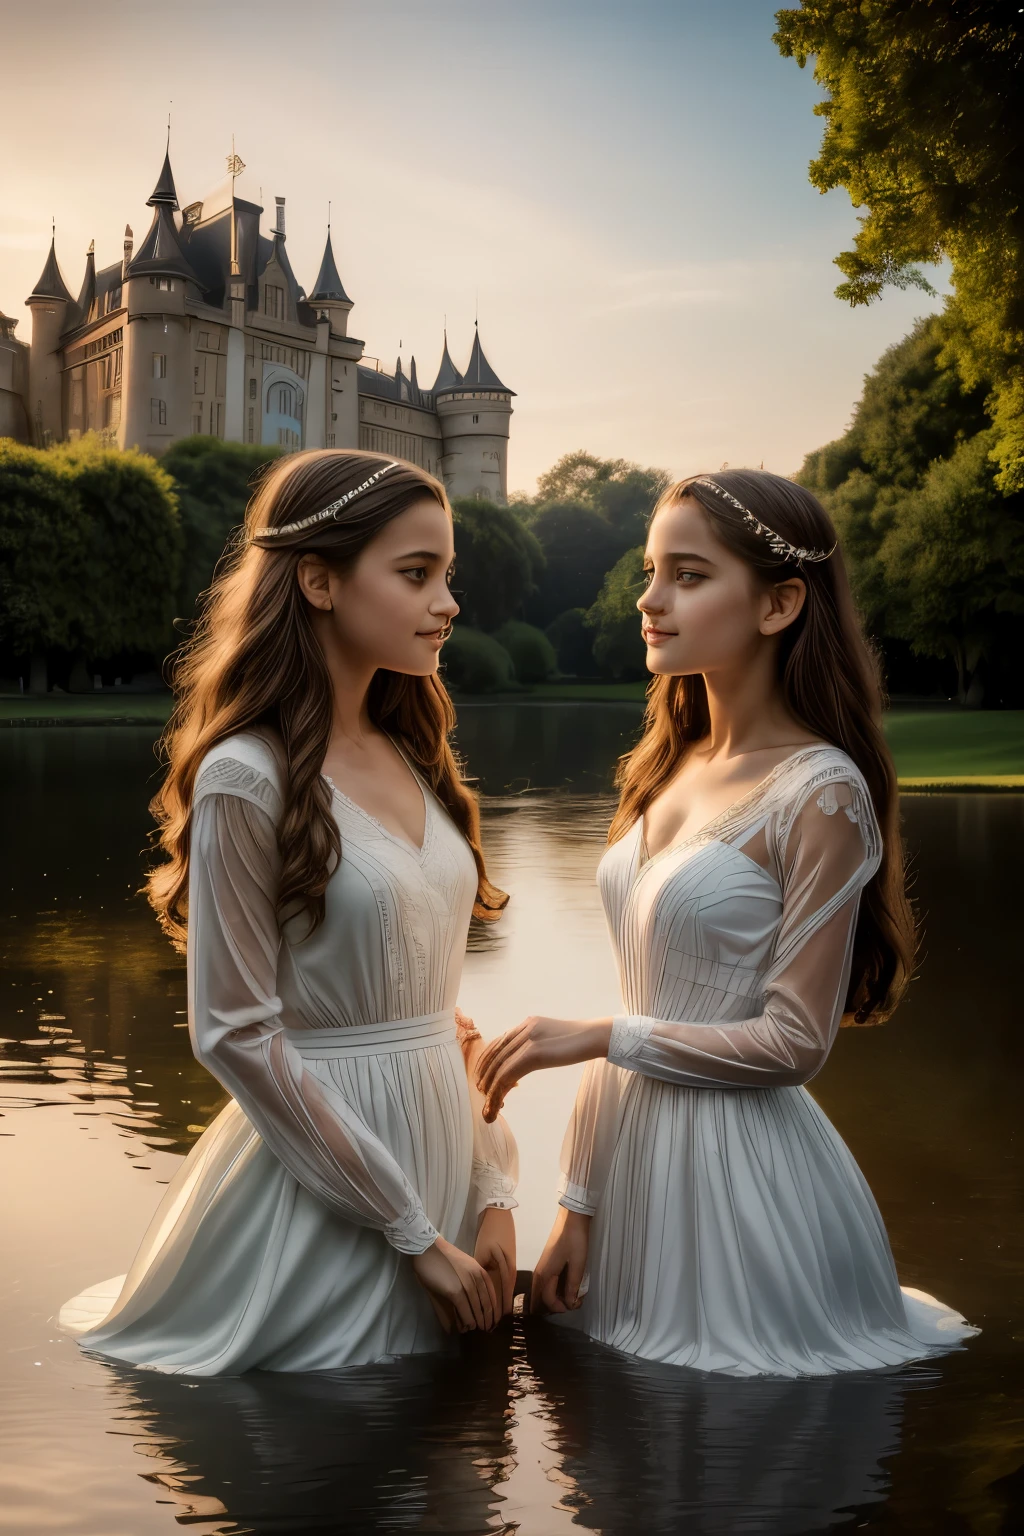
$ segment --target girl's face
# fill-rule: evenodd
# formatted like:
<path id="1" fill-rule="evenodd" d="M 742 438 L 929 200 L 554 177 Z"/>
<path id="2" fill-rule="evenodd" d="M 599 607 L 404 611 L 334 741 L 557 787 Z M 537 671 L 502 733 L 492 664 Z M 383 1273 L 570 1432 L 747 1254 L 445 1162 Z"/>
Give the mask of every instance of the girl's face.
<path id="1" fill-rule="evenodd" d="M 436 672 L 445 631 L 460 609 L 449 588 L 454 562 L 453 528 L 449 515 L 435 500 L 427 495 L 390 520 L 348 567 L 337 568 L 316 554 L 305 555 L 298 564 L 298 580 L 305 596 L 317 612 L 321 641 L 340 650 L 355 663 L 421 677 Z"/>
<path id="2" fill-rule="evenodd" d="M 724 545 L 698 501 L 685 497 L 660 509 L 650 527 L 644 562 L 647 586 L 637 604 L 642 616 L 642 631 L 647 647 L 647 667 L 652 673 L 670 675 L 712 674 L 749 664 L 767 642 L 796 619 L 805 598 L 804 582 L 797 578 L 767 586 L 750 565 Z"/>

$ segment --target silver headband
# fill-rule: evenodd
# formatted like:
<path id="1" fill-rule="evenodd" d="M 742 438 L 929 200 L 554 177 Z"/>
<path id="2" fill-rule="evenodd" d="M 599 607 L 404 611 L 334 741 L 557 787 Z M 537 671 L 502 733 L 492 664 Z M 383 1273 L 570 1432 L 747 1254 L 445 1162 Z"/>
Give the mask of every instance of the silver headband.
<path id="1" fill-rule="evenodd" d="M 699 476 L 689 483 L 705 486 L 713 491 L 743 514 L 745 523 L 757 534 L 765 538 L 774 553 L 793 562 L 819 562 L 828 559 L 835 552 L 836 544 L 828 551 L 803 548 L 792 544 L 762 522 L 743 504 L 708 476 Z"/>
<path id="2" fill-rule="evenodd" d="M 399 467 L 398 461 L 393 461 L 377 471 L 354 489 L 346 493 L 321 511 L 308 517 L 285 525 L 264 527 L 253 531 L 251 538 L 272 537 L 297 533 L 334 517 L 336 513 L 359 495 L 368 489 L 389 471 Z"/>

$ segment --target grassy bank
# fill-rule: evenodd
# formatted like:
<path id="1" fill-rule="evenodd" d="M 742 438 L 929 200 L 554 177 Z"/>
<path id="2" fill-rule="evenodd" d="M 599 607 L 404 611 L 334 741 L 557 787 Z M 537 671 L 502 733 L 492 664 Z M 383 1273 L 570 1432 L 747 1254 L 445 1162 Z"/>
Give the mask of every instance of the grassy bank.
<path id="1" fill-rule="evenodd" d="M 1024 711 L 972 712 L 951 708 L 895 709 L 888 714 L 885 727 L 904 789 L 954 788 L 973 789 L 1024 788 Z M 122 694 L 94 695 L 0 696 L 0 725 L 132 724 L 160 727 L 170 714 L 170 695 Z M 523 694 L 459 702 L 464 706 L 483 704 L 490 708 L 503 708 L 510 704 L 545 702 L 636 702 L 638 709 L 643 699 L 643 684 L 543 685 Z"/>

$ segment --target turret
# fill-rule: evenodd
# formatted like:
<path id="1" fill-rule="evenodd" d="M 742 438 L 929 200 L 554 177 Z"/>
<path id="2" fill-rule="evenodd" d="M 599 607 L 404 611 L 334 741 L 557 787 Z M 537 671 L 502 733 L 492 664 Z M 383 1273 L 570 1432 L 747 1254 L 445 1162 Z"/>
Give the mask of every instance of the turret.
<path id="1" fill-rule="evenodd" d="M 123 381 L 124 397 L 118 439 L 122 446 L 134 446 L 158 455 L 176 439 L 188 435 L 191 428 L 192 378 L 188 319 L 185 312 L 186 286 L 199 281 L 181 246 L 173 215 L 178 205 L 168 151 L 156 185 L 146 204 L 154 209 L 149 232 L 127 265 L 123 301 L 127 311 Z"/>
<path id="2" fill-rule="evenodd" d="M 79 295 L 73 306 L 69 308 L 65 318 L 65 330 L 69 331 L 87 324 L 91 318 L 96 294 L 95 241 L 91 241 L 88 249 L 85 272 Z"/>
<path id="3" fill-rule="evenodd" d="M 40 447 L 63 438 L 62 385 L 60 347 L 60 336 L 73 301 L 61 274 L 56 255 L 54 233 L 45 267 L 26 303 L 32 313 L 32 333 L 29 358 L 29 394 L 28 407 L 33 441 Z"/>
<path id="4" fill-rule="evenodd" d="M 339 337 L 347 336 L 348 316 L 353 307 L 353 303 L 345 291 L 336 264 L 332 246 L 330 226 L 328 226 L 325 248 L 321 264 L 313 290 L 308 297 L 308 301 L 317 311 L 326 313 L 329 318 L 332 332 Z"/>
<path id="5" fill-rule="evenodd" d="M 0 437 L 11 437 L 23 442 L 30 439 L 29 423 L 25 403 L 28 395 L 29 347 L 15 337 L 18 321 L 0 312 Z"/>
<path id="6" fill-rule="evenodd" d="M 448 352 L 447 337 L 434 390 L 435 405 L 441 424 L 443 439 L 442 472 L 449 497 L 480 496 L 501 504 L 507 501 L 507 450 L 513 393 L 502 383 L 486 359 L 477 327 L 468 366 L 462 375 L 456 370 Z"/>

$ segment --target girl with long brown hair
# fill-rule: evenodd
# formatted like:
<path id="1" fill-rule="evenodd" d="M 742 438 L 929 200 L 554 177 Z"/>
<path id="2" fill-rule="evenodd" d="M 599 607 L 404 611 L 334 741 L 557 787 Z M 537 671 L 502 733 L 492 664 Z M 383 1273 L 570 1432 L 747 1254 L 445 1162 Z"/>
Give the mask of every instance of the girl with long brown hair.
<path id="1" fill-rule="evenodd" d="M 415 466 L 364 453 L 316 450 L 282 459 L 267 472 L 248 510 L 243 537 L 214 582 L 201 622 L 176 665 L 177 706 L 165 739 L 167 775 L 153 803 L 165 859 L 150 873 L 149 897 L 169 937 L 188 954 L 189 1022 L 195 1054 L 233 1095 L 169 1186 L 129 1274 L 75 1298 L 61 1315 L 87 1348 L 143 1366 L 190 1375 L 335 1368 L 437 1348 L 445 1331 L 490 1328 L 513 1304 L 515 1147 L 504 1125 L 485 1124 L 479 1095 L 466 1078 L 473 1030 L 454 1010 L 470 918 L 494 919 L 507 899 L 489 883 L 480 847 L 477 809 L 449 745 L 454 714 L 436 667 L 454 615 L 452 518 L 442 485 Z"/>
<path id="2" fill-rule="evenodd" d="M 921 1292 L 900 1289 L 881 1216 L 852 1156 L 804 1086 L 825 1062 L 840 1023 L 879 1024 L 890 1014 L 907 983 L 914 961 L 914 925 L 906 897 L 894 769 L 882 735 L 880 691 L 872 658 L 859 628 L 834 530 L 817 500 L 799 485 L 765 472 L 732 470 L 682 481 L 665 492 L 652 517 L 645 555 L 645 589 L 638 601 L 652 682 L 642 739 L 620 764 L 620 801 L 598 877 L 622 979 L 623 1014 L 589 1022 L 533 1017 L 483 1051 L 479 1082 L 492 1116 L 511 1087 L 531 1070 L 588 1062 L 564 1145 L 561 1210 L 534 1276 L 533 1303 L 607 1344 L 646 1358 L 736 1375 L 812 1375 L 885 1366 L 947 1348 L 972 1331 L 960 1315 Z"/>

